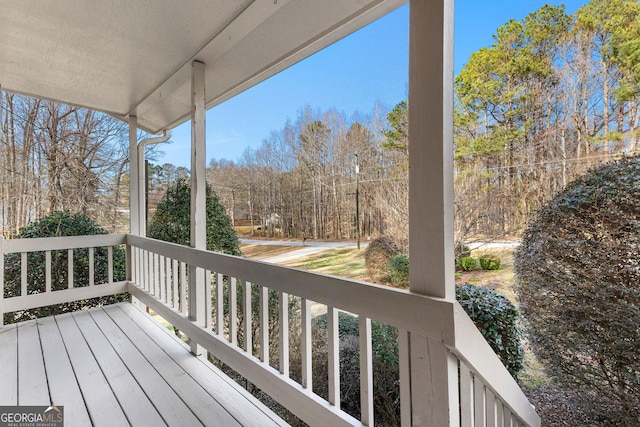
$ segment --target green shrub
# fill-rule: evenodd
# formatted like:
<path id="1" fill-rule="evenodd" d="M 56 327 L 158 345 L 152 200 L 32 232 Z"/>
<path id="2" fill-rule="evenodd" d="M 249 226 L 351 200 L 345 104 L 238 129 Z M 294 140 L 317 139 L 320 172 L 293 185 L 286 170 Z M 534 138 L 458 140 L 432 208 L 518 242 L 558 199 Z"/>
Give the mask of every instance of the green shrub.
<path id="1" fill-rule="evenodd" d="M 471 271 L 475 269 L 477 265 L 477 262 L 475 258 L 469 256 L 467 257 L 463 257 L 459 259 L 458 264 L 460 269 L 464 271 Z"/>
<path id="2" fill-rule="evenodd" d="M 391 258 L 390 263 L 390 267 L 391 271 L 390 275 L 391 281 L 393 285 L 398 287 L 405 288 L 409 287 L 409 257 L 406 255 L 396 255 Z"/>
<path id="3" fill-rule="evenodd" d="M 469 283 L 456 287 L 456 299 L 465 310 L 479 330 L 515 379 L 523 367 L 524 351 L 521 344 L 523 334 L 520 325 L 520 314 L 513 304 L 503 295 L 493 290 L 483 286 L 476 286 Z"/>
<path id="4" fill-rule="evenodd" d="M 548 371 L 566 387 L 575 390 L 584 400 L 589 396 L 597 396 L 597 401 L 586 402 L 596 411 L 605 407 L 606 425 L 640 425 L 640 311 L 640 259 L 637 254 L 640 247 L 640 158 L 632 157 L 599 166 L 568 184 L 566 188 L 539 209 L 534 220 L 525 231 L 522 243 L 515 254 L 514 264 L 517 275 L 516 291 L 521 309 L 527 320 L 532 350 Z"/>
<path id="5" fill-rule="evenodd" d="M 479 262 L 482 269 L 486 271 L 499 270 L 501 263 L 501 261 L 499 257 L 495 255 L 483 255 L 479 257 Z"/>
<path id="6" fill-rule="evenodd" d="M 20 231 L 16 238 L 24 239 L 33 238 L 96 235 L 105 235 L 107 231 L 98 226 L 95 222 L 85 215 L 57 211 L 32 223 Z M 111 296 L 78 301 L 4 314 L 5 323 L 11 323 L 85 309 L 90 307 L 123 301 L 129 299 L 125 293 Z M 28 294 L 45 292 L 46 278 L 46 252 L 30 252 L 27 256 L 28 285 L 27 290 Z M 5 256 L 5 297 L 20 296 L 21 280 L 21 258 L 19 253 L 12 253 Z M 68 288 L 68 250 L 51 251 L 51 287 L 54 292 Z M 89 286 L 89 258 L 87 249 L 74 249 L 73 254 L 73 274 L 74 288 Z M 94 249 L 94 277 L 96 283 L 106 282 L 108 278 L 108 248 L 99 247 Z M 125 248 L 116 246 L 113 250 L 113 281 L 125 281 L 126 263 Z"/>
<path id="7" fill-rule="evenodd" d="M 399 244 L 389 237 L 383 236 L 377 238 L 370 243 L 364 253 L 365 259 L 365 264 L 367 268 L 368 274 L 371 280 L 378 283 L 385 283 L 389 281 L 391 273 L 390 268 L 390 261 L 393 256 L 398 255 L 402 253 L 402 249 Z"/>

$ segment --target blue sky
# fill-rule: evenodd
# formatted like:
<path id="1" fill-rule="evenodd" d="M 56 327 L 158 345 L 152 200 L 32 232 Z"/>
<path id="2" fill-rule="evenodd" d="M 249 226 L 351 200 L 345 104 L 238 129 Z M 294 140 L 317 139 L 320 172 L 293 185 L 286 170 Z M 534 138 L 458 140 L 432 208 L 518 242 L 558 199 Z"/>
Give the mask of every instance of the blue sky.
<path id="1" fill-rule="evenodd" d="M 211 158 L 237 160 L 246 147 L 256 147 L 274 130 L 282 129 L 288 119 L 295 120 L 300 110 L 309 105 L 315 110 L 325 111 L 334 108 L 350 117 L 355 113 L 366 114 L 372 112 L 376 102 L 389 109 L 408 96 L 408 5 L 397 10 L 320 52 L 226 102 L 208 111 L 206 118 L 207 165 Z M 512 18 L 519 20 L 546 4 L 565 4 L 568 13 L 572 13 L 584 4 L 584 0 L 553 1 L 529 0 L 457 0 L 455 7 L 455 72 L 459 71 L 473 52 L 492 43 L 492 36 L 497 28 Z M 174 129 L 171 144 L 162 146 L 162 152 L 155 161 L 189 167 L 190 124 L 186 123 Z"/>

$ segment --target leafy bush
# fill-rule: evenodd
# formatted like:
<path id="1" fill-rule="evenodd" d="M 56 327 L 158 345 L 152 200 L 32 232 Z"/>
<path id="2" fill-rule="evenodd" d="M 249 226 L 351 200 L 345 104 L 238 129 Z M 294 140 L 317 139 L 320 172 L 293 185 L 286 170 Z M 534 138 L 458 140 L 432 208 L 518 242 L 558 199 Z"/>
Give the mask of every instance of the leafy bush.
<path id="1" fill-rule="evenodd" d="M 180 179 L 169 187 L 157 207 L 156 213 L 150 220 L 147 235 L 152 238 L 188 246 L 190 242 L 190 202 L 191 194 L 190 183 L 185 179 Z M 206 227 L 207 231 L 206 242 L 207 250 L 221 252 L 232 255 L 241 255 L 238 237 L 231 224 L 230 219 L 212 188 L 207 183 L 206 190 Z"/>
<path id="2" fill-rule="evenodd" d="M 107 231 L 98 226 L 88 217 L 82 214 L 73 214 L 66 212 L 55 212 L 32 223 L 20 231 L 17 237 L 22 239 L 35 238 L 108 234 Z M 5 314 L 5 322 L 10 323 L 58 314 L 126 300 L 125 294 L 78 301 Z M 46 280 L 45 261 L 45 252 L 30 252 L 27 257 L 28 285 L 27 290 L 29 294 L 44 292 Z M 5 256 L 5 296 L 11 297 L 20 295 L 21 279 L 21 263 L 20 254 L 13 253 Z M 68 288 L 68 250 L 51 252 L 51 288 L 55 291 Z M 89 286 L 89 258 L 87 249 L 74 249 L 73 254 L 74 287 L 82 287 Z M 94 275 L 96 283 L 106 282 L 108 275 L 108 249 L 99 247 L 94 249 Z M 126 272 L 126 255 L 123 247 L 113 247 L 113 281 L 124 281 Z"/>
<path id="3" fill-rule="evenodd" d="M 525 231 L 522 244 L 515 254 L 515 267 L 518 281 L 516 290 L 522 312 L 527 317 L 533 351 L 546 368 L 565 385 L 578 391 L 580 396 L 598 395 L 598 402 L 591 402 L 594 408 L 617 407 L 606 411 L 607 425 L 640 425 L 640 419 L 640 306 L 640 260 L 638 253 L 640 246 L 640 158 L 633 157 L 600 166 L 575 180 L 538 211 L 535 219 Z"/>
<path id="4" fill-rule="evenodd" d="M 393 256 L 390 261 L 390 267 L 391 271 L 390 275 L 391 281 L 393 285 L 398 287 L 405 288 L 409 287 L 409 259 L 407 255 L 402 254 Z"/>
<path id="5" fill-rule="evenodd" d="M 495 255 L 483 255 L 479 257 L 479 262 L 482 269 L 486 271 L 499 270 L 501 263 L 501 261 L 499 257 Z"/>
<path id="6" fill-rule="evenodd" d="M 523 334 L 519 324 L 520 314 L 513 304 L 503 295 L 493 290 L 483 286 L 476 286 L 469 283 L 456 287 L 456 299 L 465 310 L 479 330 L 515 379 L 523 367 L 524 351 L 521 344 Z"/>
<path id="7" fill-rule="evenodd" d="M 466 257 L 461 257 L 459 260 L 459 268 L 464 271 L 471 271 L 475 269 L 477 265 L 477 263 L 476 259 L 470 256 Z"/>
<path id="8" fill-rule="evenodd" d="M 393 256 L 402 254 L 402 249 L 399 244 L 389 237 L 383 236 L 377 238 L 370 243 L 364 253 L 365 259 L 365 264 L 367 268 L 368 274 L 372 281 L 380 283 L 389 282 L 391 273 L 390 268 L 390 261 Z"/>

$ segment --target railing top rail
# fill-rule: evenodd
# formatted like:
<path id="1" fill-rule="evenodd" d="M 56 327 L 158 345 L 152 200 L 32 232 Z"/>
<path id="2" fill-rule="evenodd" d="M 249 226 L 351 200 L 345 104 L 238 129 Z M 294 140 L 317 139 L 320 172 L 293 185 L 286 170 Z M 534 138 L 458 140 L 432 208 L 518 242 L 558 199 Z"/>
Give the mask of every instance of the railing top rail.
<path id="1" fill-rule="evenodd" d="M 130 245 L 197 266 L 284 292 L 371 318 L 426 337 L 443 342 L 448 345 L 454 345 L 453 313 L 454 307 L 453 302 L 413 293 L 409 291 L 291 268 L 229 255 L 199 250 L 184 246 L 137 236 L 129 235 L 127 240 Z"/>
<path id="2" fill-rule="evenodd" d="M 2 244 L 2 252 L 5 254 L 20 252 L 29 252 L 53 250 L 60 250 L 95 247 L 110 246 L 125 244 L 127 240 L 127 234 L 106 234 L 104 235 L 76 236 L 41 238 L 17 239 L 3 239 Z"/>

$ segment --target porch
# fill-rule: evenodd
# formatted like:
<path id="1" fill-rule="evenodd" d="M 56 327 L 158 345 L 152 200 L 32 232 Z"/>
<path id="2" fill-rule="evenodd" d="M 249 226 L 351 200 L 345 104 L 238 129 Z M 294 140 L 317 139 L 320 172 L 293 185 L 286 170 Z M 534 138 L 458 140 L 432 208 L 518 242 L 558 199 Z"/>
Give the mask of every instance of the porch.
<path id="1" fill-rule="evenodd" d="M 412 369 L 437 377 L 428 367 L 438 355 L 433 346 L 444 345 L 453 365 L 447 383 L 452 385 L 447 411 L 452 417 L 450 425 L 473 426 L 510 426 L 539 425 L 539 418 L 519 388 L 458 303 L 381 286 L 312 273 L 130 235 L 104 236 L 3 240 L 1 254 L 20 254 L 20 295 L 0 298 L 0 314 L 128 291 L 135 301 L 0 327 L 0 363 L 11 368 L 0 372 L 0 405 L 22 404 L 65 405 L 70 421 L 78 421 L 78 425 L 99 424 L 104 413 L 117 417 L 125 424 L 142 425 L 153 419 L 169 425 L 218 424 L 211 420 L 226 420 L 224 425 L 277 425 L 283 421 L 201 357 L 209 352 L 310 425 L 374 425 L 374 416 L 371 323 L 372 319 L 398 328 L 402 424 L 407 426 L 417 411 L 431 416 L 436 399 L 412 410 Z M 355 418 L 340 409 L 340 391 L 338 312 L 342 310 L 359 316 L 359 354 L 361 414 Z M 99 248 L 108 248 L 107 273 L 103 282 L 96 279 L 97 264 L 90 268 L 86 286 L 52 290 L 52 261 L 54 252 L 68 253 L 84 248 L 90 255 Z M 312 391 L 311 303 L 326 306 L 329 390 L 327 400 Z M 291 316 L 300 316 L 301 363 L 300 382 L 294 380 L 290 367 Z M 41 252 L 45 255 L 43 292 L 29 293 L 33 285 L 28 278 L 39 276 L 29 271 L 28 254 Z M 114 283 L 113 247 L 126 247 L 128 280 Z M 190 349 L 140 309 L 148 307 L 189 337 Z M 277 293 L 277 323 L 269 322 L 269 292 Z M 425 347 L 421 358 L 411 360 L 411 345 Z M 276 347 L 276 368 L 270 362 L 270 344 Z M 67 277 L 74 277 L 72 260 L 67 263 Z M 299 310 L 289 310 L 293 301 L 299 302 Z M 201 282 L 202 290 L 191 287 Z M 438 425 L 429 419 L 423 424 Z"/>

